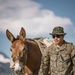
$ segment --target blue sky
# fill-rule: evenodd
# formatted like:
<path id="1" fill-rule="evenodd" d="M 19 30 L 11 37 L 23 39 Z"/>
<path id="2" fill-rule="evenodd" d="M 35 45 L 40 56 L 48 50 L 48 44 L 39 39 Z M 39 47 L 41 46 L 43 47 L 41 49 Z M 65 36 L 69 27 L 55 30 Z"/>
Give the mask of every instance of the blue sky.
<path id="1" fill-rule="evenodd" d="M 60 26 L 64 27 L 64 30 L 67 34 L 64 39 L 67 41 L 74 43 L 75 46 L 75 14 L 74 16 L 75 10 L 75 0 L 0 0 L 0 51 L 4 52 L 5 53 L 10 57 L 11 52 L 10 51 L 11 42 L 7 39 L 6 34 L 6 29 L 9 29 L 15 37 L 18 35 L 21 28 L 22 27 L 24 27 L 26 31 L 27 35 L 26 33 L 27 38 L 44 37 L 46 37 L 52 39 L 52 37 L 48 34 L 51 33 L 53 28 L 56 26 Z"/>

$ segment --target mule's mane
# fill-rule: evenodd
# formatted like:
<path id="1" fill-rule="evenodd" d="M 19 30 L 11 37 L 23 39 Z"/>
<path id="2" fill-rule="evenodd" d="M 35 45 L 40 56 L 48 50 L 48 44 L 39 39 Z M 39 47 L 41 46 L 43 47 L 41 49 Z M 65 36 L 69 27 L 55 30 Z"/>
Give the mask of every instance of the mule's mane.
<path id="1" fill-rule="evenodd" d="M 34 39 L 28 38 L 25 39 L 27 40 L 34 41 Z"/>
<path id="2" fill-rule="evenodd" d="M 45 39 L 43 37 L 39 37 L 37 38 L 38 37 L 34 38 L 30 39 L 32 38 L 26 38 L 26 40 L 34 41 L 34 40 Z M 18 34 L 16 38 L 15 39 L 15 40 L 19 40 L 20 36 Z"/>

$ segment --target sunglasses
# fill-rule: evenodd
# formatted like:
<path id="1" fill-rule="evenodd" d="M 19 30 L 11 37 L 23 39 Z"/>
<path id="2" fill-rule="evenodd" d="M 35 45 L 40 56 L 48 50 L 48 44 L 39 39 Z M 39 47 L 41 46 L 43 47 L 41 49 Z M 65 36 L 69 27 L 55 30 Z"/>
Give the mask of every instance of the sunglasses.
<path id="1" fill-rule="evenodd" d="M 54 37 L 61 38 L 59 37 L 63 35 L 52 35 L 52 38 L 56 38 Z"/>

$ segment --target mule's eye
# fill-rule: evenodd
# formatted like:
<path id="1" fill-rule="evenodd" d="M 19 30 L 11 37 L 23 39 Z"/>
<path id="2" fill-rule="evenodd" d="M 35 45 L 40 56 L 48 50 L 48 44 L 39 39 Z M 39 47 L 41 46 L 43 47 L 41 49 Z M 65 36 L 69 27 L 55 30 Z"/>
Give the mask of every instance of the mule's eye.
<path id="1" fill-rule="evenodd" d="M 12 51 L 11 47 L 10 50 L 11 51 Z"/>
<path id="2" fill-rule="evenodd" d="M 12 51 L 11 48 L 10 51 Z"/>
<path id="3" fill-rule="evenodd" d="M 22 50 L 25 51 L 25 48 Z"/>

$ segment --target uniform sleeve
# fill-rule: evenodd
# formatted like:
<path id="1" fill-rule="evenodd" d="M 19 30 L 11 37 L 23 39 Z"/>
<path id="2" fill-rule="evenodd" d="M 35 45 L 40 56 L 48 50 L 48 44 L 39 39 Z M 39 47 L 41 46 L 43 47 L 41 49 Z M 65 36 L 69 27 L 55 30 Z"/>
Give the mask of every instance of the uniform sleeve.
<path id="1" fill-rule="evenodd" d="M 73 66 L 73 72 L 74 74 L 72 75 L 75 75 L 75 46 L 73 44 L 72 46 L 72 51 L 71 55 Z"/>
<path id="2" fill-rule="evenodd" d="M 43 53 L 42 56 L 40 68 L 38 75 L 48 75 L 48 73 L 50 65 L 50 61 L 49 50 L 50 49 L 46 48 Z"/>

